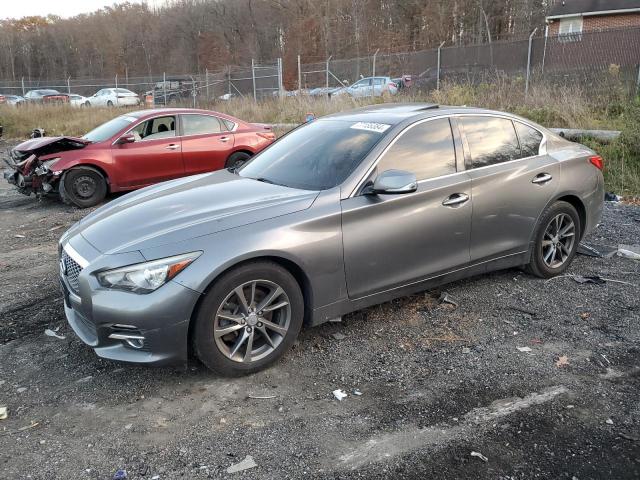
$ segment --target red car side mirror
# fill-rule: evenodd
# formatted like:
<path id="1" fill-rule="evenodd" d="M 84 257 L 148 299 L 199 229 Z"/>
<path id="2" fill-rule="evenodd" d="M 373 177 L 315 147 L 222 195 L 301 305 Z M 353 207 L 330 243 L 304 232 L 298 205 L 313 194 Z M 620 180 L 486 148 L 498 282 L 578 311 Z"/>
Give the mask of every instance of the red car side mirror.
<path id="1" fill-rule="evenodd" d="M 132 134 L 128 134 L 121 136 L 116 142 L 116 144 L 123 144 L 134 143 L 136 140 L 134 135 Z"/>

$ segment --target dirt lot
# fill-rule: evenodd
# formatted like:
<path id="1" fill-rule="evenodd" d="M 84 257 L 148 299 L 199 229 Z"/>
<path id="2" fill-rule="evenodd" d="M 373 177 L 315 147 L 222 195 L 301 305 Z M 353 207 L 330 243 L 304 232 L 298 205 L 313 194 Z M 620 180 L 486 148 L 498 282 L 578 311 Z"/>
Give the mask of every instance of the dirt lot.
<path id="1" fill-rule="evenodd" d="M 514 270 L 478 277 L 346 316 L 342 321 L 307 330 L 285 359 L 264 373 L 233 380 L 218 377 L 194 362 L 187 370 L 142 368 L 100 360 L 76 338 L 65 322 L 57 281 L 56 241 L 65 229 L 88 212 L 64 206 L 52 198 L 39 201 L 16 194 L 2 181 L 0 191 L 0 404 L 8 407 L 8 418 L 0 421 L 0 477 L 15 479 L 111 479 L 117 469 L 127 469 L 129 479 L 224 478 L 302 478 L 639 478 L 640 467 L 640 262 L 617 257 L 606 260 L 579 256 L 568 273 L 591 274 L 630 283 L 579 284 L 567 276 L 544 282 Z M 588 240 L 597 244 L 640 243 L 640 208 L 607 203 L 603 226 Z M 259 466 L 241 473 L 227 474 L 226 468 L 243 460 L 249 454 Z M 444 289 L 460 303 L 457 308 L 437 301 Z M 339 403 L 330 392 L 342 388 L 350 395 Z M 64 340 L 44 335 L 45 328 L 58 328 Z M 531 353 L 519 351 L 517 347 L 530 347 Z M 273 398 L 251 399 L 249 395 Z"/>

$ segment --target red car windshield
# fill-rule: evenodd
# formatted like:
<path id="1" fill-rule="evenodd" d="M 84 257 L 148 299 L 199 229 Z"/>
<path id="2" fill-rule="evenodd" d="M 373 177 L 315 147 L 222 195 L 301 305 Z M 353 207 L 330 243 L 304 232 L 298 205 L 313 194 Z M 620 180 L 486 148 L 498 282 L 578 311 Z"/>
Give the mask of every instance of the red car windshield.
<path id="1" fill-rule="evenodd" d="M 123 116 L 117 117 L 101 125 L 87 133 L 82 138 L 94 143 L 104 141 L 112 137 L 121 130 L 130 125 L 138 119 L 125 115 Z"/>

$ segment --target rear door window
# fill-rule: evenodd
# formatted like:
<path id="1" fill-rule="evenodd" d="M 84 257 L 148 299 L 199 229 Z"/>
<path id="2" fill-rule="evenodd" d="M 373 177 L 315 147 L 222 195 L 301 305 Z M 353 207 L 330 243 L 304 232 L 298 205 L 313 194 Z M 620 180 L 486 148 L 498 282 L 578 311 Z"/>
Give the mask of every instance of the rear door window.
<path id="1" fill-rule="evenodd" d="M 223 129 L 219 120 L 217 117 L 206 115 L 197 115 L 182 115 L 183 135 L 187 136 L 189 135 L 212 134 L 220 133 Z"/>
<path id="2" fill-rule="evenodd" d="M 418 181 L 450 174 L 456 172 L 456 160 L 454 142 L 450 123 L 448 119 L 438 119 L 420 123 L 407 129 L 388 150 L 377 165 L 378 174 L 386 170 L 395 169 L 407 171 L 414 173 Z"/>
<path id="3" fill-rule="evenodd" d="M 539 155 L 540 147 L 543 138 L 543 134 L 537 130 L 527 125 L 516 121 L 514 123 L 520 143 L 523 158 Z"/>
<path id="4" fill-rule="evenodd" d="M 480 116 L 478 117 L 461 117 L 460 119 L 468 143 L 472 161 L 472 168 L 478 168 L 493 165 L 520 158 L 520 148 L 514 127 L 511 119 L 496 117 Z"/>

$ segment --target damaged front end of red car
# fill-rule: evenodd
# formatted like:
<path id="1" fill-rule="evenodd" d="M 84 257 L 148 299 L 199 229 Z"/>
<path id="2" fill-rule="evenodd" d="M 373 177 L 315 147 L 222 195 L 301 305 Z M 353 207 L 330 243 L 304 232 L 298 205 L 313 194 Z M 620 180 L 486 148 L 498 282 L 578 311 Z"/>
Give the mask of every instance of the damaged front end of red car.
<path id="1" fill-rule="evenodd" d="M 70 137 L 41 137 L 32 139 L 22 143 L 11 150 L 9 158 L 5 158 L 5 163 L 13 170 L 4 173 L 5 179 L 10 183 L 16 185 L 20 193 L 27 195 L 34 193 L 37 197 L 53 192 L 57 192 L 59 181 L 63 173 L 62 169 L 55 169 L 60 160 L 63 152 L 84 148 L 89 142 L 80 138 Z"/>

